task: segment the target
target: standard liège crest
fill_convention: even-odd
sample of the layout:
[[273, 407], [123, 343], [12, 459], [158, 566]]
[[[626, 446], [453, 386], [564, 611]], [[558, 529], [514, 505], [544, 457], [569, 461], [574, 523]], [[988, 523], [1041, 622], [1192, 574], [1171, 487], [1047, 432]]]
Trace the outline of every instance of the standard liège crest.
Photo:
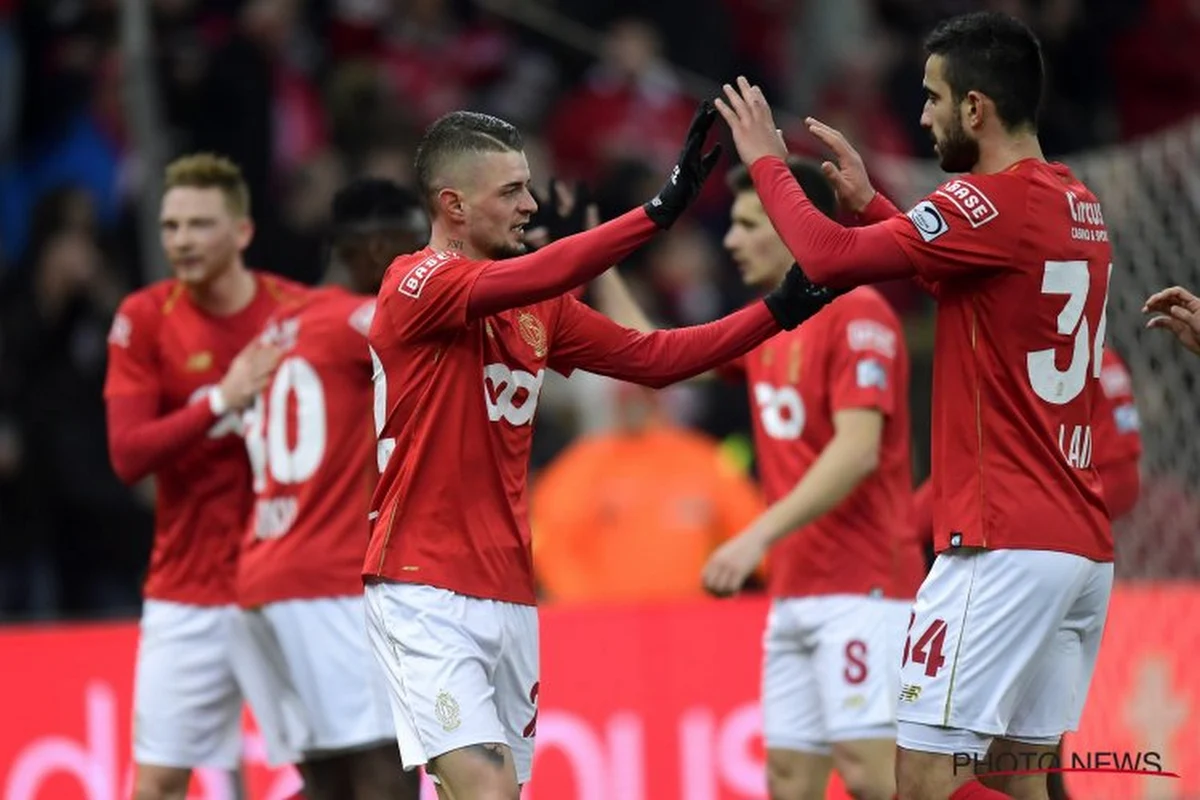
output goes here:
[[435, 716], [445, 731], [449, 732], [458, 728], [461, 723], [461, 714], [459, 705], [455, 699], [449, 692], [442, 690], [437, 695], [434, 706]]
[[212, 367], [214, 362], [213, 352], [205, 350], [190, 354], [185, 363], [185, 369], [189, 372], [201, 372], [206, 371]]
[[517, 328], [521, 337], [534, 351], [536, 357], [543, 358], [547, 352], [547, 336], [545, 326], [536, 316], [528, 312], [521, 312], [517, 319]]

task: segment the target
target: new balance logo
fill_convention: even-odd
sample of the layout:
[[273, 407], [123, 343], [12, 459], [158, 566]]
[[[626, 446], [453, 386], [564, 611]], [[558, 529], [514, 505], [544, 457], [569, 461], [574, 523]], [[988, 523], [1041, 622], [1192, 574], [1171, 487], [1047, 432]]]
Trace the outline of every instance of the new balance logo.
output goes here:
[[922, 690], [919, 685], [909, 684], [903, 684], [899, 696], [899, 701], [911, 703], [916, 701], [919, 697]]

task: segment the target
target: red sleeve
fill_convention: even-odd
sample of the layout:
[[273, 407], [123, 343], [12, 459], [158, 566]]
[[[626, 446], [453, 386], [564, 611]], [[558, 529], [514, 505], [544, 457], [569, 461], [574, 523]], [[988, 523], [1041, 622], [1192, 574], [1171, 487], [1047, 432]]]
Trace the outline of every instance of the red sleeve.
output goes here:
[[463, 327], [467, 324], [469, 298], [473, 284], [489, 262], [469, 259], [456, 252], [427, 252], [401, 258], [390, 267], [381, 288], [375, 314], [381, 314], [388, 324], [385, 330], [390, 330], [401, 341], [413, 341]]
[[1104, 495], [1110, 519], [1115, 521], [1131, 511], [1136, 504], [1140, 490], [1140, 473], [1137, 459], [1127, 459], [1122, 461], [1100, 466], [1098, 468], [1102, 483]]
[[[871, 201], [858, 215], [858, 219], [864, 224], [874, 224], [884, 222], [902, 213], [887, 197], [877, 191]], [[913, 278], [914, 282], [924, 291], [936, 298], [939, 293], [937, 284], [916, 274]]]
[[763, 157], [754, 162], [749, 171], [757, 192], [774, 227], [803, 271], [816, 283], [838, 288], [913, 276], [915, 267], [884, 225], [871, 225], [859, 228], [847, 228], [828, 218], [813, 206], [783, 160], [775, 157]]
[[757, 302], [720, 320], [707, 324], [677, 329], [642, 333], [622, 327], [573, 298], [563, 298], [550, 367], [566, 375], [576, 368], [652, 387], [659, 388], [709, 370], [747, 352], [779, 331], [779, 326], [763, 302]]
[[914, 530], [917, 541], [924, 543], [932, 542], [933, 536], [932, 482], [929, 478], [917, 488], [913, 496], [913, 520]]
[[1095, 443], [1095, 462], [1101, 466], [1117, 462], [1130, 460], [1137, 461], [1141, 454], [1140, 420], [1134, 397], [1131, 377], [1125, 364], [1113, 349], [1106, 347], [1103, 352], [1100, 379], [1101, 396], [1097, 398], [1093, 413], [1108, 415], [1108, 419], [1096, 419], [1093, 426], [1097, 439]]
[[108, 437], [110, 457], [115, 473], [125, 483], [132, 484], [153, 473], [201, 440], [216, 420], [206, 396], [162, 417], [158, 417], [158, 397], [149, 395], [133, 396], [117, 395], [106, 399]]
[[1012, 268], [1014, 251], [1019, 247], [1023, 232], [1026, 182], [1011, 174], [1000, 173], [956, 178], [944, 184], [903, 215], [894, 217], [881, 225], [892, 234], [922, 279], [932, 281], [956, 278], [966, 274]]
[[833, 308], [837, 309], [836, 323], [831, 326], [830, 357], [828, 379], [830, 387], [830, 406], [832, 412], [855, 408], [876, 409], [888, 416], [894, 413], [898, 402], [897, 357], [902, 336], [898, 322], [881, 301], [875, 302], [851, 294], [835, 302]]
[[118, 308], [108, 334], [106, 379], [103, 392], [106, 399], [118, 396], [152, 396], [157, 400], [160, 393], [160, 374], [156, 343], [160, 316], [151, 297], [137, 293], [126, 298]]
[[592, 280], [629, 254], [660, 230], [640, 207], [595, 228], [555, 241], [533, 253], [515, 258], [486, 262], [469, 293], [468, 316], [478, 318], [508, 309], [552, 299]]
[[858, 218], [862, 223], [867, 225], [882, 222], [902, 213], [890, 200], [880, 192], [877, 191], [872, 199], [858, 214]]

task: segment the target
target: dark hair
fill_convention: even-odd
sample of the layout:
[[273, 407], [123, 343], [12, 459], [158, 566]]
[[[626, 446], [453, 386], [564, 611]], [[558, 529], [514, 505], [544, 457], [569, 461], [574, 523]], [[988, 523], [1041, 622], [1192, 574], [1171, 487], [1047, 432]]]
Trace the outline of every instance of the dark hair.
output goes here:
[[340, 189], [333, 198], [331, 220], [335, 236], [370, 233], [388, 230], [407, 230], [415, 233], [425, 226], [425, 216], [419, 199], [413, 191], [393, 181], [379, 178], [362, 178], [354, 181]]
[[482, 113], [466, 111], [455, 111], [440, 117], [426, 130], [417, 148], [415, 160], [417, 186], [429, 212], [433, 213], [435, 196], [444, 186], [438, 185], [441, 171], [449, 160], [466, 153], [523, 151], [523, 140], [517, 128], [504, 120]]
[[[789, 154], [786, 161], [791, 173], [815, 207], [830, 218], [834, 218], [837, 211], [837, 199], [833, 187], [823, 173], [818, 162]], [[727, 184], [731, 191], [738, 193], [754, 190], [753, 182], [746, 167], [742, 163], [732, 167], [727, 176]]]
[[1007, 130], [1028, 125], [1036, 130], [1044, 77], [1043, 61], [1040, 43], [1031, 30], [1019, 20], [999, 12], [978, 12], [955, 17], [940, 23], [928, 36], [925, 43], [926, 53], [943, 58], [944, 75], [952, 94], [952, 100], [958, 104], [971, 89], [982, 93], [994, 102], [999, 118]]

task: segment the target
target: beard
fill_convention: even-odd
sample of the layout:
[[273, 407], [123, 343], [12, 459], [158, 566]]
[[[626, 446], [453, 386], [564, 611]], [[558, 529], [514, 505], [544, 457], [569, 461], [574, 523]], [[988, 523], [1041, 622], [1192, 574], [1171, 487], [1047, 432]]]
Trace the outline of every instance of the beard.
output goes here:
[[949, 173], [963, 173], [970, 172], [975, 166], [979, 159], [979, 146], [977, 141], [968, 136], [959, 118], [955, 117], [946, 131], [943, 139], [939, 142], [935, 139], [935, 149], [939, 158], [939, 164], [942, 170]]
[[530, 247], [523, 241], [516, 244], [509, 242], [500, 242], [492, 244], [487, 250], [487, 255], [490, 260], [501, 260], [515, 257], [523, 255], [530, 251]]

